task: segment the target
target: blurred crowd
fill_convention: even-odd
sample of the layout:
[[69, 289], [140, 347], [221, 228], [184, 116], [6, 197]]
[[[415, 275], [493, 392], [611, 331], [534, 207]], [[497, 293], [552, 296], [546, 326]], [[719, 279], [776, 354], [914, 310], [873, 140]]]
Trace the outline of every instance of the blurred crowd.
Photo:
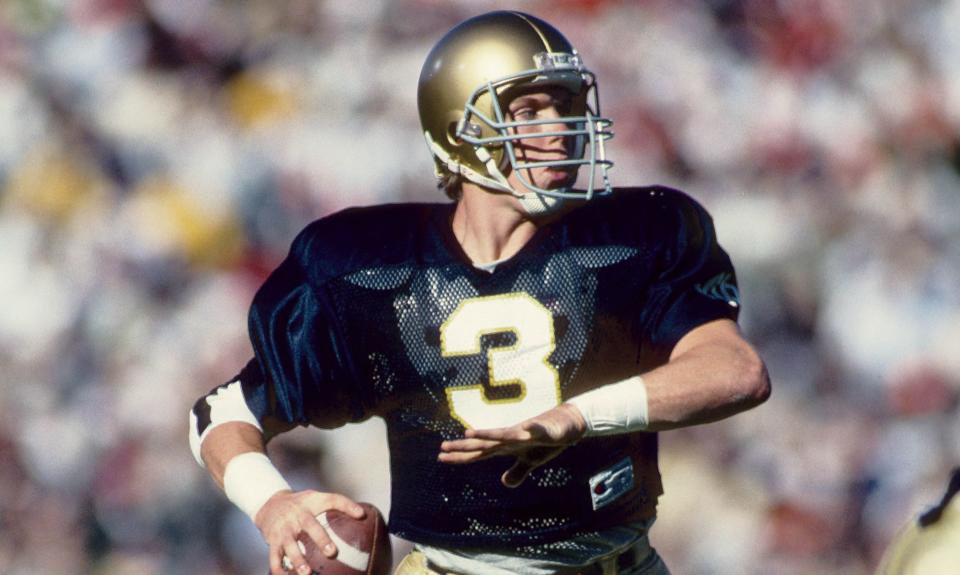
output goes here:
[[[494, 8], [516, 7], [545, 17], [568, 35], [598, 76], [604, 114], [615, 119], [615, 185], [662, 183], [687, 190], [707, 206], [738, 269], [744, 306], [741, 324], [769, 363], [775, 394], [764, 407], [724, 422], [661, 435], [666, 492], [651, 539], [676, 574], [870, 574], [887, 542], [905, 521], [937, 500], [960, 453], [960, 0], [574, 0], [482, 1], [6, 0], [0, 9], [0, 574], [248, 574], [265, 572], [265, 547], [247, 518], [227, 503], [188, 453], [186, 412], [198, 396], [236, 373], [249, 356], [245, 312], [254, 292], [304, 223], [345, 206], [398, 201], [441, 201], [416, 114], [416, 85], [422, 59], [444, 30], [465, 17]], [[389, 508], [386, 453], [379, 421], [335, 432], [296, 431], [275, 441], [271, 452], [296, 486], [333, 490]]]

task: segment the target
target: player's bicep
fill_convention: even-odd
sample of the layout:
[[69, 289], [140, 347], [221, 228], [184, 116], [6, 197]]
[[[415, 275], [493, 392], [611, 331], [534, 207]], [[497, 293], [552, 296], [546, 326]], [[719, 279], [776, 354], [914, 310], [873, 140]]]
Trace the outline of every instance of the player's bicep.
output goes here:
[[748, 407], [764, 402], [770, 396], [770, 380], [764, 363], [754, 347], [743, 337], [737, 324], [730, 319], [721, 319], [706, 323], [692, 330], [681, 338], [670, 355], [670, 365], [686, 365], [684, 369], [693, 373], [700, 386], [712, 387], [728, 397], [730, 403]]
[[697, 326], [680, 338], [670, 354], [670, 361], [701, 346], [720, 346], [731, 349], [751, 348], [750, 344], [744, 339], [737, 323], [730, 319], [719, 319]]

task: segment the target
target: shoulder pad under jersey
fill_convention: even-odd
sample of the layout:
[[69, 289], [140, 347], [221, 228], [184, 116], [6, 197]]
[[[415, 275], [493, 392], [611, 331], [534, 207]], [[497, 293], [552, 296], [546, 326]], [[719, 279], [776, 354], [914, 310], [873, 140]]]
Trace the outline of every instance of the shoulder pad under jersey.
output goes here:
[[318, 284], [362, 269], [400, 265], [415, 260], [422, 251], [423, 238], [429, 226], [430, 218], [443, 204], [408, 203], [349, 208], [312, 222], [297, 236], [292, 245], [290, 257], [298, 260], [312, 283]]

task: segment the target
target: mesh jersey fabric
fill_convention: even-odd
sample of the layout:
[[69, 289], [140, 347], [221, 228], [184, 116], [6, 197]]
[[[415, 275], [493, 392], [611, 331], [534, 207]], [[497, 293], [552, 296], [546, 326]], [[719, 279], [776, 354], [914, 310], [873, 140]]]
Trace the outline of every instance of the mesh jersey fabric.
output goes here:
[[[401, 204], [349, 209], [314, 222], [295, 239], [290, 254], [259, 289], [249, 313], [250, 334], [256, 356], [239, 376], [247, 403], [269, 437], [300, 424], [331, 428], [377, 415], [386, 421], [391, 458], [391, 532], [400, 537], [429, 545], [523, 549], [654, 516], [662, 486], [657, 465], [657, 434], [647, 432], [584, 439], [533, 473], [516, 489], [503, 488], [499, 478], [510, 462], [500, 457], [461, 466], [437, 462], [440, 441], [462, 437], [465, 426], [513, 423], [577, 394], [651, 369], [666, 362], [675, 343], [694, 327], [715, 319], [737, 317], [736, 279], [730, 260], [718, 244], [709, 215], [693, 198], [665, 187], [627, 188], [591, 201], [540, 229], [521, 251], [490, 273], [475, 269], [460, 249], [449, 226], [454, 204]], [[625, 460], [629, 463], [631, 483], [616, 499], [599, 507], [591, 478]]]

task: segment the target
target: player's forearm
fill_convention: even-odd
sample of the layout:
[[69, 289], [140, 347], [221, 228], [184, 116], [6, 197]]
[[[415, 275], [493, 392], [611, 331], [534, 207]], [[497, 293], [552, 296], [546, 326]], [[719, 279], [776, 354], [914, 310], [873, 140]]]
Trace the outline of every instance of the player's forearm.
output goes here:
[[226, 422], [211, 430], [204, 440], [201, 447], [201, 455], [207, 469], [217, 485], [223, 488], [223, 479], [227, 464], [232, 458], [243, 453], [250, 452], [265, 453], [263, 434], [255, 426], [242, 422]]
[[725, 338], [691, 347], [675, 357], [667, 364], [643, 375], [648, 401], [648, 430], [657, 431], [705, 423], [722, 419], [752, 408], [764, 402], [770, 395], [770, 382], [764, 363], [750, 345], [740, 339]]

